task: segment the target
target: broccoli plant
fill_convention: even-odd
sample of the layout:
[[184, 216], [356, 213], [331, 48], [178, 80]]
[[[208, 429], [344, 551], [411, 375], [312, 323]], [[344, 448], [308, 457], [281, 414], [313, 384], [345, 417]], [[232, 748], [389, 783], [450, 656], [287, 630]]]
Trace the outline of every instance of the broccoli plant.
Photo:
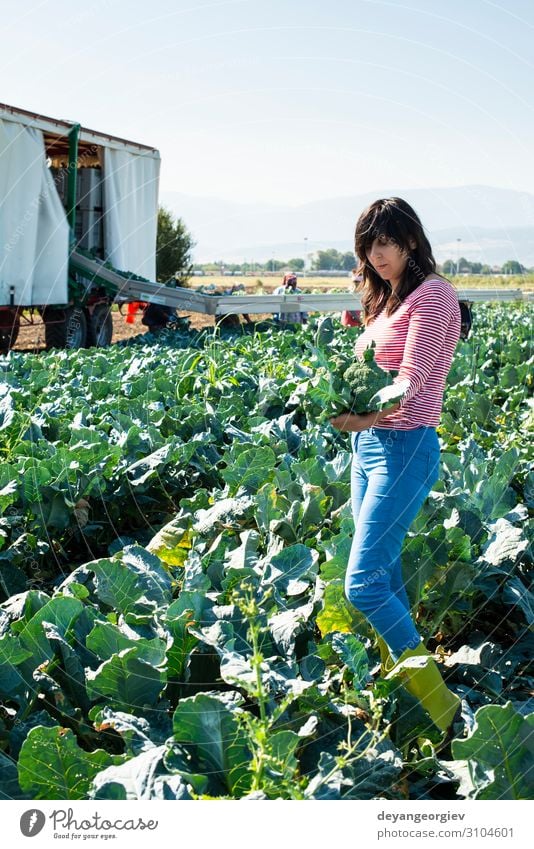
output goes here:
[[[384, 406], [383, 400], [379, 394], [385, 388], [393, 385], [393, 379], [399, 373], [395, 371], [386, 371], [376, 364], [374, 353], [374, 346], [365, 349], [362, 360], [358, 359], [343, 372], [343, 381], [350, 387], [351, 397], [351, 404], [349, 408], [351, 412], [361, 414], [367, 412], [379, 410]], [[399, 398], [405, 394], [404, 390], [400, 390]], [[391, 397], [388, 393], [387, 401], [391, 401]]]
[[406, 393], [408, 381], [392, 382], [399, 372], [383, 370], [374, 360], [374, 343], [364, 351], [362, 359], [352, 360], [345, 356], [335, 356], [325, 364], [319, 366], [312, 377], [299, 387], [290, 400], [299, 404], [311, 421], [323, 422], [344, 412], [362, 414], [367, 412], [378, 411], [399, 401]]

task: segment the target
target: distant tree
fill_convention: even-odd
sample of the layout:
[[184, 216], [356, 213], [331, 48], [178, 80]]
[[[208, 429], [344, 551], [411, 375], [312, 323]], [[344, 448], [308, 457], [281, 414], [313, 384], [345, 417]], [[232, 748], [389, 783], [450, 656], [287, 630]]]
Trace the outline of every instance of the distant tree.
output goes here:
[[176, 279], [179, 285], [184, 285], [192, 274], [193, 268], [191, 257], [191, 253], [195, 243], [185, 224], [181, 218], [174, 219], [172, 212], [164, 207], [160, 207], [158, 213], [157, 241], [156, 250], [156, 274], [158, 282], [166, 282]]
[[303, 270], [305, 264], [304, 259], [298, 258], [291, 258], [287, 264], [290, 270], [297, 272]]
[[326, 250], [321, 250], [317, 251], [313, 264], [313, 268], [316, 270], [338, 270], [342, 268], [343, 256], [340, 252], [335, 249], [328, 249]]
[[356, 261], [355, 254], [351, 251], [343, 254], [343, 258], [342, 260], [341, 267], [343, 270], [350, 271], [356, 266]]
[[502, 269], [502, 274], [521, 274], [526, 271], [525, 267], [515, 260], [509, 260], [503, 264]]
[[468, 260], [464, 257], [460, 257], [457, 264], [458, 273], [465, 273], [470, 271], [470, 264]]
[[[489, 266], [484, 266], [478, 262], [472, 262], [463, 257], [458, 260], [448, 259], [444, 261], [441, 267], [443, 275], [452, 275], [458, 272], [477, 274], [491, 273], [491, 270]], [[488, 270], [483, 271], [483, 267]]]
[[209, 262], [211, 263], [206, 263], [200, 266], [204, 271], [205, 273], [212, 274], [219, 274], [221, 262]]

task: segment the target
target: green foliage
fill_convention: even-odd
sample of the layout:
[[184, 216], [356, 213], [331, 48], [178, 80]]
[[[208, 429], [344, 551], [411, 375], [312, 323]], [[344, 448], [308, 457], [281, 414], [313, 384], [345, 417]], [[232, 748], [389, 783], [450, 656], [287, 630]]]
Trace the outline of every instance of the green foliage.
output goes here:
[[[374, 397], [383, 389], [392, 384], [392, 373], [384, 371], [375, 362], [373, 348], [369, 348], [364, 352], [362, 360], [358, 360], [347, 368], [343, 375], [343, 380], [350, 386], [351, 400], [350, 410], [359, 413], [380, 409], [380, 402]], [[402, 397], [402, 390], [398, 395]]]
[[516, 260], [509, 260], [503, 264], [502, 269], [502, 274], [520, 274], [525, 273], [527, 269], [520, 263]]
[[57, 727], [49, 728], [38, 726], [30, 731], [21, 749], [18, 776], [20, 787], [35, 799], [44, 799], [73, 800], [86, 798], [93, 778], [108, 765], [121, 762], [121, 756], [112, 756], [101, 749], [86, 753], [79, 747], [71, 730]]
[[288, 261], [287, 265], [289, 269], [296, 272], [304, 270], [305, 263], [304, 259], [298, 258], [293, 258]]
[[189, 745], [200, 772], [209, 773], [215, 780], [219, 779], [229, 794], [243, 795], [250, 789], [251, 779], [249, 767], [250, 753], [245, 734], [240, 728], [237, 715], [218, 697], [200, 693], [194, 697], [182, 699], [173, 716], [173, 733], [175, 742]]
[[352, 541], [350, 502], [350, 447], [348, 438], [317, 418], [304, 387], [321, 388], [317, 409], [330, 397], [320, 369], [335, 361], [341, 374], [351, 363], [357, 333], [327, 318], [290, 334], [273, 329], [253, 334], [183, 332], [150, 342], [143, 338], [105, 351], [60, 351], [38, 356], [13, 353], [3, 364], [0, 385], [0, 588], [1, 795], [21, 799], [139, 799], [263, 798], [267, 799], [528, 798], [533, 714], [531, 662], [534, 616], [528, 510], [534, 505], [534, 485], [526, 436], [532, 429], [532, 372], [531, 309], [508, 305], [476, 307], [472, 337], [459, 344], [449, 377], [439, 435], [442, 446], [441, 477], [409, 531], [402, 555], [408, 593], [421, 635], [442, 657], [448, 684], [469, 703], [467, 730], [438, 761], [431, 751], [435, 740], [415, 702], [378, 674], [378, 654], [368, 622], [345, 600], [343, 579]]
[[191, 255], [195, 243], [185, 224], [181, 218], [174, 219], [172, 212], [161, 206], [158, 211], [157, 239], [156, 248], [156, 277], [159, 282], [175, 282], [181, 286], [185, 286], [193, 270]]
[[[448, 259], [444, 261], [441, 267], [444, 274], [448, 276], [458, 273], [467, 273], [475, 275], [489, 275], [495, 273], [489, 265], [470, 261], [463, 257], [461, 257], [456, 260]], [[529, 270], [516, 260], [507, 260], [497, 272], [506, 275], [523, 275]]]
[[494, 800], [511, 799], [532, 799], [533, 786], [534, 724], [534, 712], [525, 718], [515, 711], [509, 700], [505, 705], [490, 705], [480, 708], [475, 715], [475, 723], [472, 734], [466, 740], [454, 740], [452, 744], [452, 753], [457, 762], [462, 760], [467, 764], [469, 778], [464, 789], [465, 798]]
[[354, 253], [350, 252], [342, 253], [335, 249], [317, 250], [313, 263], [314, 270], [344, 270], [348, 272], [354, 267], [356, 262]]
[[[296, 386], [294, 394], [290, 400], [300, 405], [311, 423], [324, 423], [330, 418], [345, 412], [358, 413], [377, 411], [392, 405], [403, 397], [406, 391], [405, 381], [394, 385], [393, 379], [398, 373], [381, 369], [374, 360], [374, 347], [370, 346], [364, 353], [363, 359], [348, 358], [346, 354], [325, 355], [322, 350], [311, 352], [306, 364], [306, 379]], [[319, 324], [316, 339], [316, 343], [330, 346], [331, 338], [327, 332], [329, 319]]]

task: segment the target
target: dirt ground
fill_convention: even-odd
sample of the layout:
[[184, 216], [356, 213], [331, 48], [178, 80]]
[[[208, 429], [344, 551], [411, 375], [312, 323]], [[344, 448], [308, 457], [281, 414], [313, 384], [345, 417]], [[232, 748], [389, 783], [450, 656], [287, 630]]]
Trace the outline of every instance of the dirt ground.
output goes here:
[[[39, 321], [37, 316], [37, 323], [33, 325], [23, 325], [21, 326], [18, 338], [13, 350], [24, 351], [26, 352], [43, 350], [45, 347], [44, 328], [44, 324]], [[113, 320], [113, 341], [117, 341], [121, 339], [127, 339], [147, 330], [141, 323], [141, 315], [136, 316], [134, 324], [127, 324], [124, 315], [114, 311], [112, 314]]]
[[[45, 349], [45, 342], [44, 325], [36, 314], [35, 319], [37, 323], [32, 325], [22, 324], [20, 329], [18, 339], [12, 350], [28, 352], [35, 352]], [[122, 315], [115, 306], [112, 313], [113, 323], [113, 342], [126, 339], [147, 332], [147, 328], [141, 323], [142, 314], [140, 311], [135, 315], [134, 324], [126, 323], [127, 306], [122, 305]], [[201, 329], [205, 327], [214, 327], [214, 317], [195, 312], [187, 313], [178, 312], [180, 317], [187, 316], [193, 329]], [[251, 294], [257, 291], [256, 285], [250, 285], [250, 279], [242, 278], [230, 279], [220, 278], [207, 278], [191, 288], [215, 281], [219, 284], [224, 281], [224, 285], [229, 287], [234, 283], [246, 283], [246, 292]], [[278, 279], [274, 285], [270, 282], [263, 289], [265, 294], [271, 293], [279, 282]], [[251, 317], [256, 321], [262, 321], [273, 316], [269, 314], [258, 314]], [[320, 284], [311, 288], [322, 288]]]
[[[22, 325], [19, 334], [18, 338], [13, 350], [24, 352], [36, 352], [45, 349], [44, 326], [43, 322], [32, 325]], [[135, 317], [134, 324], [126, 323], [126, 308], [122, 314], [114, 310], [112, 314], [113, 322], [113, 342], [126, 339], [147, 332], [147, 328], [141, 323], [142, 313], [138, 313]], [[198, 313], [179, 313], [180, 316], [185, 315], [189, 317], [192, 329], [200, 329], [206, 327], [214, 327], [214, 317]], [[262, 315], [256, 315], [255, 320], [262, 320], [272, 316]]]

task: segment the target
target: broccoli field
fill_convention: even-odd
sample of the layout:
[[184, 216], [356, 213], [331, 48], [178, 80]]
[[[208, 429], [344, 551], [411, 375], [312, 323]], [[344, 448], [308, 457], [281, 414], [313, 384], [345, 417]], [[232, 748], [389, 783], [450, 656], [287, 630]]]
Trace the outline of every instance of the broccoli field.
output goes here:
[[295, 332], [266, 327], [255, 332], [169, 331], [157, 338], [148, 334], [110, 348], [9, 355], [0, 361], [0, 795], [4, 799], [476, 799], [534, 799], [534, 586], [529, 534], [534, 497], [529, 438], [533, 431], [532, 307], [526, 304], [477, 305], [471, 336], [459, 343], [449, 376], [439, 435], [442, 448], [441, 477], [405, 539], [403, 571], [418, 628], [450, 687], [466, 701], [467, 734], [436, 753], [440, 735], [423, 709], [397, 681], [381, 678], [375, 636], [367, 621], [344, 601], [343, 578], [353, 530], [349, 501], [350, 441], [320, 416], [328, 382], [316, 375], [326, 356], [349, 360], [359, 328], [344, 328], [332, 319], [318, 319]]

